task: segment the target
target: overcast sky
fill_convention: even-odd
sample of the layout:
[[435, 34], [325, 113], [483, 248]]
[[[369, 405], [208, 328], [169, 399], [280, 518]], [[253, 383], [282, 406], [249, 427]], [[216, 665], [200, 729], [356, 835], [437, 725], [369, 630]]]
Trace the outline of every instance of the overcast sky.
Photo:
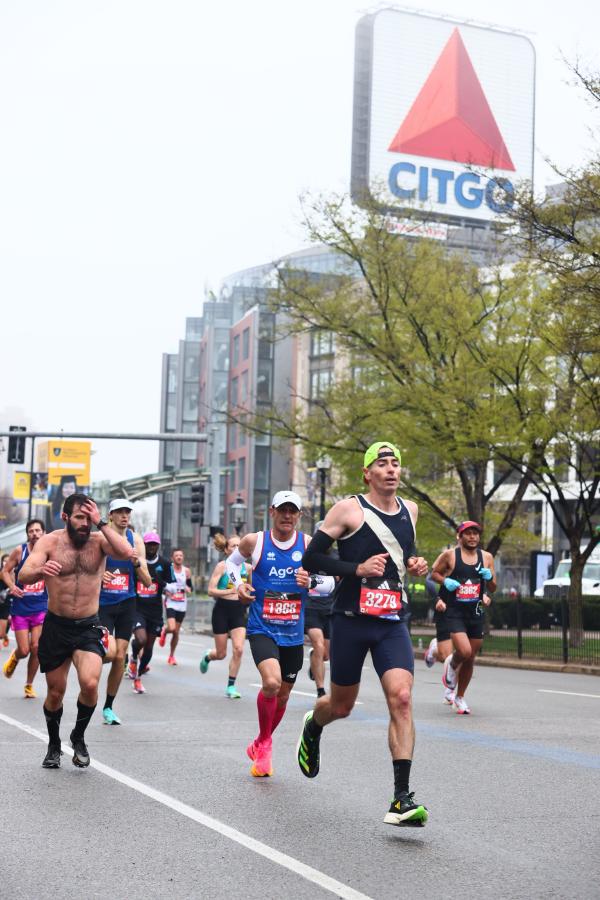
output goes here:
[[[205, 287], [217, 289], [222, 278], [233, 272], [274, 258], [303, 246], [297, 197], [304, 191], [345, 191], [349, 181], [355, 24], [367, 9], [350, 0], [233, 0], [203, 4], [197, 0], [3, 1], [0, 7], [0, 291], [3, 302], [1, 425], [24, 423], [42, 429], [73, 431], [157, 431], [159, 423], [161, 353], [176, 351], [186, 316], [200, 316]], [[426, 9], [526, 32], [537, 52], [536, 180], [539, 187], [557, 180], [542, 160], [546, 155], [562, 166], [580, 164], [593, 149], [589, 108], [571, 87], [560, 55], [593, 63], [600, 29], [600, 10], [585, 0], [484, 3], [479, 0], [428, 0]], [[92, 478], [119, 479], [156, 470], [156, 444], [97, 445]]]

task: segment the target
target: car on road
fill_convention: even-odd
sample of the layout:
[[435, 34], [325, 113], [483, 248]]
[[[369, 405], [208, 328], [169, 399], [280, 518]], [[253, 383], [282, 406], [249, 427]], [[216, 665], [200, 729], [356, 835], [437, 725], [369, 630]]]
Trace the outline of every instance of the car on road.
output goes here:
[[[595, 559], [587, 562], [584, 567], [582, 581], [582, 594], [585, 596], [600, 596], [600, 559]], [[552, 578], [544, 581], [543, 585], [535, 591], [534, 596], [538, 598], [544, 598], [546, 588], [556, 588], [568, 586], [570, 582], [571, 559], [567, 558], [560, 561]]]

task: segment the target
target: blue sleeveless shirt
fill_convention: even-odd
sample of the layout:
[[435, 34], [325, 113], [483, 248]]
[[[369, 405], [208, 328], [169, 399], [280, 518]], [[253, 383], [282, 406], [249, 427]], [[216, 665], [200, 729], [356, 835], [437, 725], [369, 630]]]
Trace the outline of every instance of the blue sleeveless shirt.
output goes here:
[[33, 615], [47, 610], [48, 600], [48, 595], [44, 580], [40, 580], [32, 584], [21, 584], [18, 579], [18, 575], [25, 562], [29, 555], [28, 543], [21, 544], [21, 558], [14, 571], [16, 584], [24, 591], [24, 596], [20, 598], [12, 596], [11, 613], [17, 616], [24, 616]]
[[[115, 574], [112, 584], [101, 587], [99, 605], [104, 606], [113, 605], [136, 595], [136, 573], [133, 564], [130, 560], [118, 560], [108, 556], [106, 560], [106, 570]], [[128, 528], [125, 534], [130, 545], [134, 546], [133, 532]]]
[[299, 587], [294, 576], [300, 567], [305, 548], [305, 538], [303, 533], [297, 531], [294, 543], [287, 549], [282, 549], [273, 541], [270, 530], [263, 533], [263, 544], [260, 558], [253, 570], [252, 579], [252, 586], [255, 590], [255, 598], [250, 605], [247, 627], [247, 635], [264, 634], [270, 637], [280, 646], [296, 646], [304, 643], [304, 609], [309, 589]]

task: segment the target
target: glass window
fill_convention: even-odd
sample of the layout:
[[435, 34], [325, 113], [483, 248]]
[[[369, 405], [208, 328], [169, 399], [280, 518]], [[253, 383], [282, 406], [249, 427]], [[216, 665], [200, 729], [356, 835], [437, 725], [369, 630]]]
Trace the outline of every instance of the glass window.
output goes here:
[[167, 396], [167, 404], [165, 428], [168, 431], [175, 431], [177, 423], [177, 399], [176, 394], [170, 392]]
[[254, 490], [267, 490], [269, 486], [269, 461], [270, 451], [268, 447], [264, 446], [256, 446], [255, 451], [254, 482]]
[[231, 381], [230, 390], [230, 405], [235, 408], [238, 404], [238, 377], [234, 377]]
[[246, 460], [244, 456], [238, 460], [238, 490], [244, 490], [246, 486]]
[[246, 361], [249, 357], [250, 330], [249, 327], [244, 329], [242, 337], [242, 359]]
[[310, 379], [310, 399], [316, 399], [322, 396], [327, 390], [330, 387], [333, 380], [333, 373], [331, 369], [324, 369], [311, 372]]
[[315, 331], [311, 333], [311, 350], [310, 352], [312, 356], [318, 356], [331, 355], [335, 349], [335, 338], [333, 333], [328, 331]]
[[248, 369], [241, 373], [240, 389], [241, 387], [240, 402], [243, 403], [248, 399], [248, 388], [249, 376]]
[[164, 464], [167, 469], [173, 468], [176, 464], [176, 450], [177, 442], [173, 441], [165, 441], [165, 449]]
[[197, 381], [199, 377], [200, 367], [200, 345], [196, 343], [185, 342], [185, 349], [184, 380]]
[[239, 364], [240, 358], [240, 335], [239, 333], [234, 336], [233, 341], [233, 353], [232, 366], [236, 368]]
[[270, 403], [272, 396], [271, 373], [272, 365], [269, 359], [260, 359], [258, 365], [257, 388], [257, 402]]
[[223, 371], [227, 370], [229, 366], [229, 333], [219, 330], [215, 338], [215, 343], [214, 347], [215, 351], [215, 369]]
[[237, 445], [236, 440], [237, 442], [237, 425], [229, 425], [229, 450], [235, 450]]
[[177, 357], [169, 356], [168, 361], [167, 384], [167, 393], [175, 393], [177, 389]]
[[224, 410], [227, 406], [227, 395], [228, 381], [227, 374], [224, 372], [214, 373], [214, 407], [218, 410]]
[[188, 422], [192, 422], [196, 423], [198, 419], [198, 386], [194, 383], [185, 383], [183, 391], [183, 419]]
[[239, 444], [240, 448], [245, 447], [247, 442], [247, 434], [243, 427], [241, 426], [240, 425], [239, 436]]

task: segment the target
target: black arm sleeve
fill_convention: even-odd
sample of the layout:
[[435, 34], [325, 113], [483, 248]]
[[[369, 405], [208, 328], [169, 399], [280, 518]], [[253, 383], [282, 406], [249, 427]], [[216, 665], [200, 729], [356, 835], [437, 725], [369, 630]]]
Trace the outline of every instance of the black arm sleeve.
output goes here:
[[319, 529], [315, 533], [302, 558], [302, 566], [307, 572], [342, 576], [355, 574], [358, 563], [341, 560], [329, 555], [327, 552], [335, 540]]

